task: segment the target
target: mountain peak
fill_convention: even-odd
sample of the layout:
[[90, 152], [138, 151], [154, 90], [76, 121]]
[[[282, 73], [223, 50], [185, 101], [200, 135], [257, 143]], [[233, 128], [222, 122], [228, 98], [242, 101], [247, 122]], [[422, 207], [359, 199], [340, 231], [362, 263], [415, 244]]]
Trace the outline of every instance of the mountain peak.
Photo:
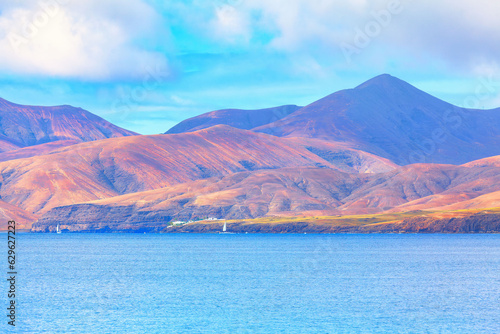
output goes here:
[[371, 79], [363, 83], [351, 90], [355, 93], [357, 99], [374, 98], [388, 102], [390, 100], [404, 102], [412, 101], [413, 103], [419, 100], [435, 104], [443, 104], [450, 108], [449, 104], [441, 100], [396, 77], [386, 74], [382, 74]]
[[380, 87], [386, 89], [392, 87], [400, 87], [398, 88], [406, 87], [410, 87], [414, 88], [413, 86], [406, 82], [396, 77], [392, 76], [388, 74], [381, 74], [357, 86], [355, 89], [362, 89], [372, 87]]

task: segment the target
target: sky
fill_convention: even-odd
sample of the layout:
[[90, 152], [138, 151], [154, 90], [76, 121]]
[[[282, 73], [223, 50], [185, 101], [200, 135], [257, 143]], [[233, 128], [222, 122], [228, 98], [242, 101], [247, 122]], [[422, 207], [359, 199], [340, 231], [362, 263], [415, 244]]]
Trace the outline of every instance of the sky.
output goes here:
[[255, 109], [288, 104], [305, 105], [341, 89], [352, 88], [379, 74], [388, 73], [448, 102], [464, 107], [483, 108], [500, 107], [500, 14], [500, 2], [488, 0], [370, 0], [171, 0], [167, 1], [153, 0], [0, 0], [0, 97], [19, 104], [40, 105], [71, 105], [84, 108], [119, 126], [144, 134], [162, 133], [182, 120], [213, 110], [228, 108]]

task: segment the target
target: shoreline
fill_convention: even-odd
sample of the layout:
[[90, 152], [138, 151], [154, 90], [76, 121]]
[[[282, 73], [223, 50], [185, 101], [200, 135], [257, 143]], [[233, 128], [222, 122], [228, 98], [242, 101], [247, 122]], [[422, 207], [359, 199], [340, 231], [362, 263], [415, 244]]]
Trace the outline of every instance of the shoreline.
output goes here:
[[444, 233], [500, 233], [500, 207], [491, 209], [448, 211], [417, 211], [344, 216], [282, 217], [265, 217], [252, 219], [212, 220], [203, 220], [177, 225], [171, 225], [170, 220], [114, 221], [86, 221], [84, 216], [81, 220], [65, 221], [61, 220], [39, 221], [33, 224], [30, 233], [50, 233], [55, 231], [58, 224], [63, 233], [75, 232], [96, 233], [111, 233], [115, 232], [134, 233], [217, 233], [222, 232], [225, 221], [228, 232], [239, 233], [294, 233], [298, 234], [307, 233], [318, 233], [322, 234], [333, 233]]

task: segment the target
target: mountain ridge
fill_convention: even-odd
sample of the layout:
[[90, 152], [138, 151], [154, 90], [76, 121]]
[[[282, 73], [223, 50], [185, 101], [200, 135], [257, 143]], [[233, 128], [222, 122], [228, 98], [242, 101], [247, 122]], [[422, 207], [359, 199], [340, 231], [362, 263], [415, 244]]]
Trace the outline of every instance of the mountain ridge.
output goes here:
[[51, 142], [67, 140], [75, 140], [81, 142], [85, 142], [102, 139], [116, 137], [137, 135], [137, 133], [121, 128], [107, 121], [102, 118], [83, 109], [74, 107], [68, 105], [54, 106], [35, 106], [23, 105], [10, 102], [4, 99], [0, 98], [0, 152], [6, 152], [31, 146], [43, 144]]
[[500, 109], [478, 110], [460, 108], [439, 99], [399, 79], [386, 74], [366, 81], [355, 88], [338, 91], [310, 104], [287, 116], [273, 123], [254, 128], [253, 131], [266, 133], [281, 137], [304, 137], [350, 143], [357, 148], [382, 157], [387, 158], [400, 165], [421, 162], [460, 164], [500, 154]]
[[164, 133], [167, 134], [174, 134], [195, 131], [217, 125], [228, 125], [240, 129], [249, 130], [256, 127], [276, 121], [288, 115], [301, 108], [295, 105], [283, 105], [283, 106], [254, 110], [232, 109], [227, 109], [217, 110], [202, 114], [185, 120], [179, 123]]
[[[483, 158], [500, 154], [500, 108], [483, 110], [461, 108], [441, 100], [402, 80], [387, 74], [382, 74], [366, 81], [353, 88], [340, 90], [300, 108], [291, 110], [287, 113], [276, 116], [273, 108], [258, 110], [261, 116], [252, 118], [256, 111], [226, 109], [202, 114], [184, 121], [173, 127], [167, 133], [192, 131], [212, 125], [225, 124], [281, 137], [298, 137], [318, 139], [346, 144], [355, 149], [364, 151], [390, 160], [399, 165], [406, 165], [414, 163], [446, 163], [458, 165]], [[250, 128], [249, 124], [258, 123], [262, 117], [266, 118], [265, 124]], [[242, 119], [245, 126], [241, 125]]]
[[209, 216], [228, 219], [254, 219], [264, 217], [282, 217], [365, 214], [374, 215], [389, 212], [423, 212], [420, 217], [401, 223], [410, 230], [432, 225], [425, 215], [428, 210], [458, 210], [479, 209], [500, 204], [500, 109], [478, 110], [459, 108], [438, 99], [391, 75], [379, 75], [351, 89], [341, 90], [303, 107], [289, 105], [273, 108], [254, 110], [223, 109], [188, 119], [170, 134], [143, 136], [118, 127], [82, 109], [69, 106], [43, 107], [19, 105], [0, 99], [0, 211], [21, 221], [27, 228], [38, 218], [36, 230], [51, 231], [56, 224], [65, 220], [79, 226], [97, 226], [99, 221], [109, 220], [116, 229], [165, 224], [174, 219], [189, 220]]
[[54, 207], [176, 185], [182, 183], [249, 170], [273, 169], [291, 166], [321, 166], [325, 168], [336, 169], [335, 165], [327, 161], [303, 147], [280, 138], [221, 125], [189, 133], [166, 135], [131, 136], [81, 143], [56, 149], [42, 155], [0, 162], [0, 195], [3, 200], [34, 214], [42, 213]]

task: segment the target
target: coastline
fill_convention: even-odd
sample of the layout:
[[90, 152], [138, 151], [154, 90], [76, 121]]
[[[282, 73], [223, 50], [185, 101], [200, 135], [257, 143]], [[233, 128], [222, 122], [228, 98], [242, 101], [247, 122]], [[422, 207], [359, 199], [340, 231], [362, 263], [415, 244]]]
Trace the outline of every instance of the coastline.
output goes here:
[[60, 224], [63, 233], [79, 232], [92, 233], [110, 233], [117, 232], [140, 233], [218, 233], [222, 230], [224, 221], [227, 225], [227, 231], [235, 233], [377, 233], [500, 233], [500, 208], [483, 210], [466, 210], [443, 212], [420, 211], [397, 213], [386, 213], [370, 215], [341, 216], [327, 217], [268, 217], [252, 219], [206, 221], [200, 221], [174, 226], [167, 222], [156, 221], [114, 222], [73, 221], [69, 222], [55, 221], [34, 223], [30, 232], [41, 233], [48, 233], [55, 232], [56, 225]]

